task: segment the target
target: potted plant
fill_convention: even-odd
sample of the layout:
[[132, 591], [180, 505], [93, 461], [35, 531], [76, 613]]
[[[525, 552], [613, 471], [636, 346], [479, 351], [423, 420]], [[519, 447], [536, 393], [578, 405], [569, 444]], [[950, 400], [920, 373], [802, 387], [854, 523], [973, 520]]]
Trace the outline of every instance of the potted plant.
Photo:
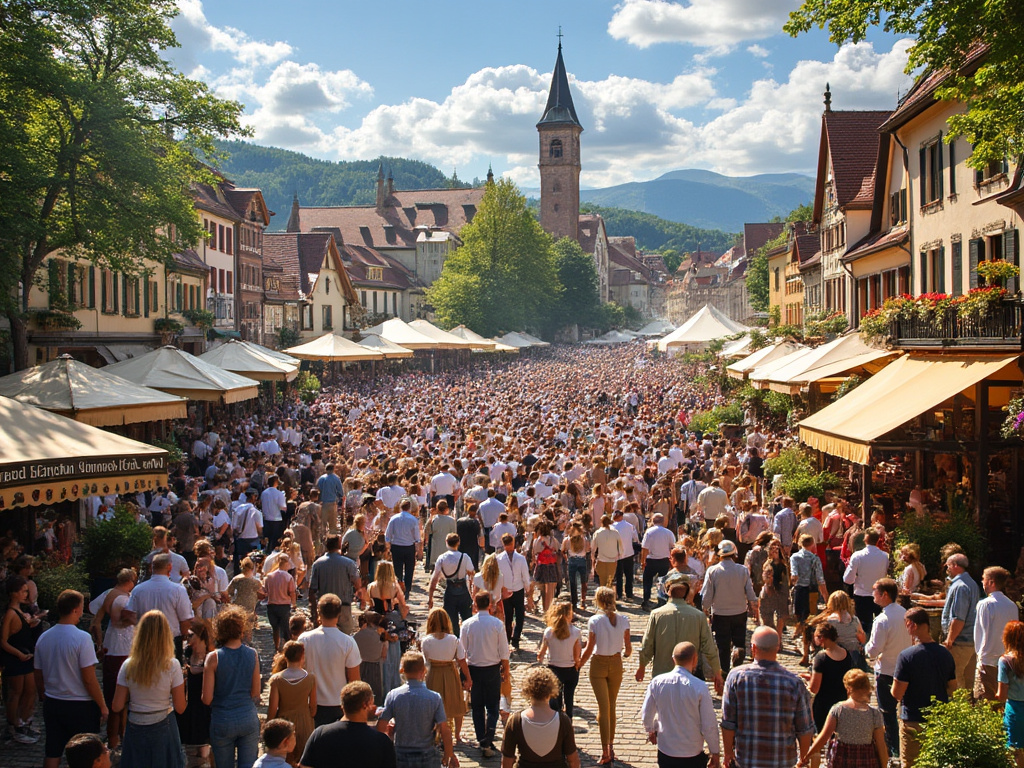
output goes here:
[[49, 310], [36, 310], [30, 311], [29, 316], [41, 330], [47, 331], [54, 330], [78, 330], [82, 325], [80, 320], [74, 315], [69, 312], [47, 309]]
[[212, 328], [215, 321], [215, 314], [209, 310], [198, 308], [184, 310], [181, 314], [185, 320], [192, 325], [205, 331]]
[[85, 593], [89, 591], [89, 582], [85, 567], [81, 562], [65, 563], [57, 557], [51, 556], [47, 558], [38, 558], [35, 566], [33, 578], [38, 588], [38, 597], [37, 602], [41, 609], [52, 611], [56, 610], [56, 601], [61, 592], [71, 589]]
[[1004, 286], [1007, 280], [1018, 275], [1020, 271], [1018, 267], [1002, 259], [997, 259], [980, 262], [977, 267], [978, 275], [984, 278], [987, 284], [993, 286]]
[[137, 521], [135, 514], [128, 506], [118, 505], [112, 519], [94, 522], [85, 529], [82, 535], [85, 567], [92, 580], [92, 594], [97, 595], [116, 584], [116, 574], [123, 568], [138, 566], [145, 555], [151, 550], [152, 538], [152, 529], [147, 523]]

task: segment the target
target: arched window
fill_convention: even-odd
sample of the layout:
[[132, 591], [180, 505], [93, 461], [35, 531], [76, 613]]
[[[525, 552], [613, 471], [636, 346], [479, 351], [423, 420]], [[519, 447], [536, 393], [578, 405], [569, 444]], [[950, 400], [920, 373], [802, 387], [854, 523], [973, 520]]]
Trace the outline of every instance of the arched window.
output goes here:
[[562, 157], [563, 153], [562, 145], [562, 141], [559, 139], [554, 139], [550, 142], [549, 149], [549, 157]]

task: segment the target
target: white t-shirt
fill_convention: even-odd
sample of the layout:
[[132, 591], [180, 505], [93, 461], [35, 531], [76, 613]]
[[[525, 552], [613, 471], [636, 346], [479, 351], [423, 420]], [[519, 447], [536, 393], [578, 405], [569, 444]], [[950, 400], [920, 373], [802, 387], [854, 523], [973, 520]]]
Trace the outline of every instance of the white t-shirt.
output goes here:
[[[129, 656], [135, 629], [134, 624], [119, 628], [112, 619], [105, 632], [103, 646], [107, 654], [111, 656]], [[111, 604], [111, 614], [117, 611], [122, 611], [127, 605], [130, 595], [118, 595]]]
[[162, 721], [172, 709], [171, 690], [184, 684], [182, 668], [176, 661], [172, 661], [152, 685], [145, 687], [127, 679], [126, 665], [122, 665], [117, 676], [117, 684], [129, 689], [128, 720], [138, 725], [151, 725]]
[[465, 649], [460, 639], [452, 634], [439, 638], [434, 635], [426, 635], [421, 642], [421, 650], [428, 663], [432, 661], [447, 662], [456, 659], [465, 659], [466, 655]]
[[335, 627], [321, 627], [301, 634], [298, 639], [305, 647], [306, 669], [316, 676], [317, 700], [325, 706], [341, 706], [340, 692], [347, 683], [347, 668], [360, 667], [361, 657], [355, 640]]
[[[499, 570], [499, 576], [496, 582], [494, 590], [489, 591], [491, 598], [492, 606], [502, 599], [502, 590], [505, 585], [505, 576], [503, 572]], [[477, 590], [483, 591], [487, 591], [482, 573], [477, 572], [473, 579], [473, 583]]]
[[642, 543], [642, 548], [648, 549], [648, 559], [667, 559], [676, 541], [676, 537], [667, 528], [658, 525], [654, 525], [645, 532]]
[[97, 665], [92, 636], [70, 624], [57, 624], [41, 634], [35, 648], [34, 668], [42, 671], [46, 697], [68, 701], [88, 701], [92, 700], [82, 680], [81, 669]]
[[608, 656], [620, 653], [624, 646], [624, 635], [630, 628], [629, 617], [621, 613], [616, 613], [617, 623], [613, 628], [608, 617], [603, 611], [591, 617], [588, 622], [588, 630], [595, 635], [596, 641], [595, 654], [602, 656]]
[[576, 626], [570, 625], [568, 638], [558, 639], [550, 627], [546, 628], [544, 632], [544, 637], [547, 641], [549, 653], [549, 666], [563, 668], [573, 667], [575, 664], [573, 650], [576, 643], [580, 640], [581, 632]]

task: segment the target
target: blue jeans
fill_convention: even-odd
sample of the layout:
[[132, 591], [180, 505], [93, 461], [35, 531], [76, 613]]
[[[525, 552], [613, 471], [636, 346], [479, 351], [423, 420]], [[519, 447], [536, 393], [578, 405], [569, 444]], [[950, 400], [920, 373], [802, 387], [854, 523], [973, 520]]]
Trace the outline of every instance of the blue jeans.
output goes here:
[[258, 745], [260, 730], [260, 723], [254, 706], [251, 710], [222, 712], [217, 710], [211, 715], [210, 730], [210, 739], [211, 749], [217, 768], [252, 768], [258, 756]]
[[885, 740], [890, 756], [899, 757], [899, 732], [897, 714], [898, 705], [891, 693], [891, 687], [893, 683], [893, 676], [876, 674], [876, 692], [878, 706], [882, 713], [885, 732]]
[[586, 597], [586, 588], [589, 571], [588, 565], [586, 557], [568, 557], [568, 578], [571, 596], [571, 601], [574, 606], [578, 605], [577, 600], [577, 577], [579, 578], [581, 594]]

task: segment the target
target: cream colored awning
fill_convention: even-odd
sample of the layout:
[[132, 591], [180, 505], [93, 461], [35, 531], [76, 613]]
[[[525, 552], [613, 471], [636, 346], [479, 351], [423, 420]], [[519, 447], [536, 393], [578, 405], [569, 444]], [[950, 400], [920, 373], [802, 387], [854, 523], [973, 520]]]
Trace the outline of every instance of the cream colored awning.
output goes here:
[[796, 394], [812, 382], [831, 377], [867, 366], [872, 374], [884, 366], [882, 361], [896, 357], [898, 353], [888, 350], [880, 350], [865, 344], [858, 332], [853, 332], [815, 348], [786, 366], [773, 370], [764, 379], [771, 390], [787, 394]]
[[226, 404], [252, 399], [259, 395], [259, 387], [255, 381], [206, 362], [173, 346], [165, 346], [141, 356], [108, 366], [105, 370], [140, 385], [147, 386], [194, 400], [210, 401]]
[[330, 362], [350, 362], [382, 360], [384, 356], [378, 351], [369, 349], [341, 336], [332, 333], [328, 333], [301, 345], [287, 349], [287, 354], [300, 359]]
[[758, 367], [780, 359], [795, 352], [806, 348], [796, 343], [786, 341], [773, 344], [758, 350], [754, 352], [744, 359], [727, 366], [726, 371], [731, 378], [742, 379]]
[[899, 358], [845, 396], [801, 422], [799, 426], [801, 441], [815, 449], [861, 464], [870, 463], [872, 443], [891, 431], [987, 378], [1000, 374], [1005, 378], [1020, 381], [1021, 374], [1016, 364], [1018, 356], [934, 355], [909, 354]]
[[254, 380], [261, 381], [293, 381], [298, 375], [298, 364], [289, 364], [265, 354], [243, 341], [230, 339], [219, 346], [199, 356], [199, 359]]
[[364, 332], [363, 336], [358, 343], [359, 346], [381, 353], [384, 359], [396, 359], [409, 358], [414, 356], [413, 350], [408, 349], [392, 342], [376, 334]]
[[456, 348], [466, 348], [461, 338], [458, 344], [441, 342], [429, 336], [397, 317], [363, 330], [362, 334], [376, 334], [393, 343], [410, 350], [423, 349], [429, 349], [434, 350]]
[[449, 332], [451, 334], [470, 342], [474, 344], [474, 349], [482, 351], [495, 351], [496, 346], [496, 342], [487, 339], [476, 333], [464, 325], [458, 325]]

